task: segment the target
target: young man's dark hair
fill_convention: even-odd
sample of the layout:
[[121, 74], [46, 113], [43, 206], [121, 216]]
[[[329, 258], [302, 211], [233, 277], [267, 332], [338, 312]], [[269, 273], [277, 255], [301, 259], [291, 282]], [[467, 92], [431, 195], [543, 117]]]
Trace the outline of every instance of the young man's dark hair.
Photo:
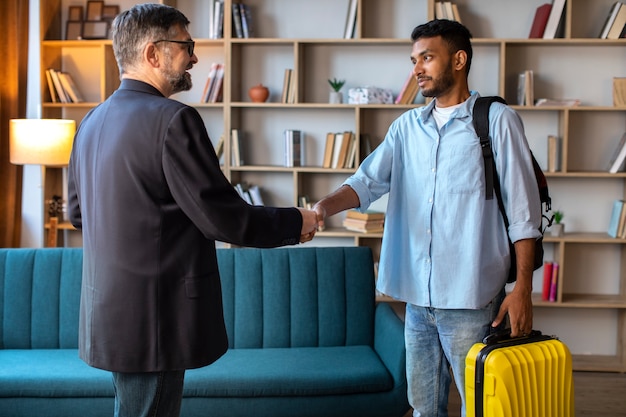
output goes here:
[[472, 35], [466, 27], [457, 22], [444, 19], [437, 19], [415, 27], [410, 37], [414, 43], [421, 38], [430, 38], [440, 36], [449, 47], [451, 53], [461, 50], [465, 51], [467, 55], [466, 73], [469, 74], [473, 54], [471, 42]]

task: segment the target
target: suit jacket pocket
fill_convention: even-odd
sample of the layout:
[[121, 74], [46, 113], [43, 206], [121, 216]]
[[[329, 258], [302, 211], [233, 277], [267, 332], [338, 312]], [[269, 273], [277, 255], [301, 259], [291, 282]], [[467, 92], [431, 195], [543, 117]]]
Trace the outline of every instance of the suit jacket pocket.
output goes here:
[[203, 276], [186, 278], [184, 279], [186, 296], [189, 298], [197, 298], [206, 297], [211, 294], [211, 290], [213, 286], [213, 277], [209, 275]]

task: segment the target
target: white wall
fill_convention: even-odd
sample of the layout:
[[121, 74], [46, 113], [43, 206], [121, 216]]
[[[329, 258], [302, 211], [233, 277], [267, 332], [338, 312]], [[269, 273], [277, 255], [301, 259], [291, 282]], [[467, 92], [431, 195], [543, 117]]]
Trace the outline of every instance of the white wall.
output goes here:
[[[39, 166], [28, 165], [23, 167], [23, 186], [21, 238], [20, 247], [43, 247], [43, 209], [42, 205], [43, 197], [41, 169]], [[39, 92], [40, 90], [39, 79], [39, 41], [40, 37], [39, 30], [39, 0], [30, 0], [29, 9], [29, 22], [29, 55], [26, 118], [41, 118], [41, 113]]]

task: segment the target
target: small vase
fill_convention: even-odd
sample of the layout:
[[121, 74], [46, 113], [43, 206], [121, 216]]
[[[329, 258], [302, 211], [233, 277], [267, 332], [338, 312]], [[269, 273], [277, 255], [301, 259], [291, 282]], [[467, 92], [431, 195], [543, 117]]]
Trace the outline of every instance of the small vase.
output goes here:
[[551, 235], [554, 237], [559, 237], [563, 236], [564, 230], [564, 225], [563, 223], [559, 223], [557, 224], [553, 224], [550, 228]]
[[343, 103], [343, 96], [342, 92], [331, 91], [329, 97], [329, 103], [332, 104], [339, 104]]
[[248, 92], [249, 96], [253, 102], [260, 103], [264, 102], [268, 99], [269, 95], [269, 89], [261, 84], [259, 84], [250, 88]]

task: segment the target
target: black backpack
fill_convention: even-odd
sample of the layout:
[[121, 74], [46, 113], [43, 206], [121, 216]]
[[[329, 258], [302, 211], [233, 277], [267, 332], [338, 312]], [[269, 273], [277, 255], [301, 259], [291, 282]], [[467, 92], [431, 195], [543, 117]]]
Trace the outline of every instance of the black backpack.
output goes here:
[[[493, 199], [494, 189], [497, 197], [499, 209], [502, 215], [505, 224], [505, 228], [508, 230], [509, 222], [503, 205], [500, 187], [489, 136], [489, 109], [492, 102], [497, 101], [507, 105], [505, 100], [498, 96], [488, 96], [484, 97], [480, 97], [476, 100], [473, 111], [473, 122], [476, 133], [480, 139], [480, 143], [483, 153], [486, 188], [486, 199], [489, 200]], [[545, 212], [551, 211], [551, 199], [546, 178], [541, 168], [534, 157], [531, 152], [532, 162], [540, 196], [541, 205], [545, 205]], [[541, 225], [539, 225], [539, 229], [541, 236], [536, 240], [535, 247], [534, 270], [536, 270], [543, 266], [543, 258], [544, 254], [543, 245], [543, 234], [546, 228], [552, 225], [553, 216], [549, 218], [543, 213]], [[514, 245], [509, 238], [509, 242], [511, 257], [511, 265], [507, 282], [511, 283], [516, 281], [516, 259]], [[543, 228], [543, 221], [544, 217], [547, 221], [547, 225]]]

